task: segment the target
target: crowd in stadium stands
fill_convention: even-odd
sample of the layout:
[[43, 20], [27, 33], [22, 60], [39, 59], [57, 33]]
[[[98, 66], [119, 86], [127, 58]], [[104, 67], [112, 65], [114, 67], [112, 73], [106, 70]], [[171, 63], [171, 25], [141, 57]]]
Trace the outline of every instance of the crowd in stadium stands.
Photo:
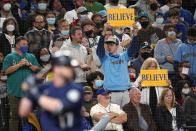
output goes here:
[[[25, 128], [36, 128], [35, 124], [30, 124], [27, 119], [21, 118], [18, 114], [18, 109], [21, 98], [25, 96], [25, 91], [21, 90], [21, 85], [26, 78], [42, 69], [50, 64], [51, 57], [54, 53], [59, 51], [66, 52], [67, 50], [71, 51], [71, 57], [75, 59], [79, 62], [80, 69], [76, 69], [75, 74], [75, 83], [82, 85], [84, 94], [83, 105], [81, 113], [82, 117], [82, 126], [83, 130], [89, 130], [98, 123], [102, 116], [106, 114], [110, 116], [110, 120], [105, 130], [110, 131], [161, 131], [196, 130], [196, 0], [87, 0], [1, 0], [0, 3], [0, 131], [19, 131]], [[107, 21], [107, 9], [131, 8], [135, 10], [135, 23], [131, 26], [111, 26]], [[149, 86], [145, 87], [141, 85], [142, 79], [140, 76], [140, 70], [155, 70], [158, 69], [168, 69], [168, 75], [167, 86]], [[43, 74], [43, 83], [47, 82], [52, 80], [54, 76], [52, 71]], [[33, 112], [39, 121], [39, 113], [41, 110], [38, 106]]]

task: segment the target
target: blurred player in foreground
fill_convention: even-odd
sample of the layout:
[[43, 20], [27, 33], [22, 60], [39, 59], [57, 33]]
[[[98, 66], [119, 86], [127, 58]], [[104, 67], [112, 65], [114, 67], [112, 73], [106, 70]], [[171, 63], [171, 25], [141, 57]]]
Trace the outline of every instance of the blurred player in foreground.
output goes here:
[[51, 61], [51, 65], [54, 75], [53, 81], [44, 84], [39, 86], [37, 83], [39, 82], [38, 75], [29, 77], [23, 84], [22, 88], [26, 90], [26, 95], [21, 101], [19, 108], [19, 115], [22, 117], [27, 117], [30, 112], [31, 112], [32, 108], [35, 103], [39, 105], [42, 109], [40, 113], [40, 121], [41, 127], [43, 131], [82, 131], [81, 118], [80, 112], [81, 114], [82, 98], [83, 98], [82, 93], [82, 88], [78, 85], [74, 84], [73, 82], [75, 75], [74, 69], [77, 65], [77, 61], [73, 60], [67, 55], [65, 55], [61, 52], [57, 52], [54, 56]]

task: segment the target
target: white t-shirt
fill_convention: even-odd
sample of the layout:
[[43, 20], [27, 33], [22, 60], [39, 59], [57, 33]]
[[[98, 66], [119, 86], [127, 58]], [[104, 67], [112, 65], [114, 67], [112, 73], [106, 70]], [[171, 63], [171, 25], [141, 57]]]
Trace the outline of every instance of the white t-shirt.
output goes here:
[[[106, 113], [113, 112], [121, 114], [125, 113], [124, 112], [124, 111], [120, 109], [120, 106], [116, 104], [109, 104], [106, 108], [102, 106], [102, 105], [98, 103], [99, 104], [97, 104], [91, 108], [90, 113], [91, 117], [93, 118], [94, 114], [99, 113]], [[107, 125], [105, 130], [112, 130], [123, 131], [122, 124], [116, 124], [109, 122]], [[96, 125], [98, 122], [97, 121], [93, 119], [93, 124]]]

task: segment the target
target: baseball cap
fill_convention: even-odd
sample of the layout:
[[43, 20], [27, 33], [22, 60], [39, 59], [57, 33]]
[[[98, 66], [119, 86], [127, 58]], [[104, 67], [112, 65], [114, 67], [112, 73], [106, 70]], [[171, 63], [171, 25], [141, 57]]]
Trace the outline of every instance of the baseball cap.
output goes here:
[[86, 94], [87, 92], [92, 93], [92, 88], [89, 86], [85, 86], [84, 85], [83, 90]]
[[158, 11], [154, 13], [154, 17], [156, 20], [156, 17], [160, 15], [161, 16], [163, 17], [163, 13], [160, 11]]
[[149, 18], [148, 13], [143, 11], [139, 13], [138, 18], [139, 19], [143, 17]]
[[140, 49], [149, 48], [151, 48], [150, 44], [148, 42], [144, 42], [140, 45]]
[[171, 4], [169, 9], [176, 8], [181, 8], [180, 5], [176, 4]]
[[114, 43], [118, 45], [119, 45], [119, 40], [114, 36], [110, 36], [105, 42], [106, 44], [110, 43]]
[[108, 16], [107, 15], [107, 14], [106, 10], [102, 10], [98, 12], [102, 17]]
[[99, 88], [96, 93], [97, 97], [99, 95], [104, 95], [109, 93], [110, 91], [105, 88], [101, 87], [103, 88]]
[[57, 41], [60, 40], [58, 41], [63, 40], [63, 37], [61, 35], [57, 34], [55, 34], [53, 38], [53, 42]]
[[79, 13], [88, 12], [86, 8], [84, 7], [80, 7], [77, 9], [77, 13]]

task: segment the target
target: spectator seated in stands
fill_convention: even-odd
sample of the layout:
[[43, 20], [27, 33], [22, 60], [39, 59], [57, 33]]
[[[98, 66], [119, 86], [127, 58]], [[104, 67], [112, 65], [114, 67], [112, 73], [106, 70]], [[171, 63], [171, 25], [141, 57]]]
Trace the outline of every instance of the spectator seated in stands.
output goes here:
[[168, 88], [169, 89], [164, 89], [161, 94], [160, 98], [159, 103], [156, 109], [156, 119], [157, 129], [160, 131], [167, 131], [178, 130], [183, 127], [185, 123], [185, 119], [183, 110], [182, 110], [181, 106], [175, 103], [175, 96], [173, 91]]
[[137, 77], [139, 75], [141, 67], [143, 63], [147, 58], [152, 57], [152, 50], [149, 43], [147, 42], [143, 42], [145, 43], [142, 43], [139, 50], [139, 54], [137, 58], [133, 59], [131, 63], [132, 63], [133, 66], [136, 70]]
[[166, 36], [166, 37], [158, 41], [154, 51], [154, 56], [157, 60], [158, 61], [160, 66], [162, 69], [166, 69], [168, 70], [169, 78], [175, 74], [173, 63], [174, 63], [174, 56], [178, 47], [182, 43], [181, 40], [177, 39], [176, 36], [175, 29], [175, 25], [171, 24], [166, 24], [164, 27], [164, 32]]
[[179, 87], [175, 85], [177, 84], [177, 82], [181, 80], [186, 80], [190, 83], [193, 83], [193, 81], [190, 77], [190, 65], [189, 61], [183, 61], [179, 63], [174, 63], [174, 67], [176, 71], [175, 70], [175, 74], [171, 79], [172, 83], [172, 87], [173, 85], [174, 89]]
[[41, 15], [45, 17], [47, 13], [48, 9], [47, 8], [47, 0], [37, 0], [37, 6], [36, 4], [37, 8], [34, 10], [36, 11], [34, 11], [30, 14], [29, 14], [25, 20], [24, 25], [25, 32], [30, 31], [28, 30], [32, 30], [32, 29], [34, 25], [33, 26], [34, 19], [37, 15]]
[[[186, 22], [190, 28], [191, 27], [196, 23], [196, 22], [193, 17], [193, 15], [190, 11], [183, 8], [182, 7], [182, 0], [176, 0], [179, 2], [175, 3], [177, 2], [173, 2], [173, 4], [171, 4], [169, 10], [172, 9], [178, 10], [179, 13], [180, 11], [180, 18], [182, 22]], [[164, 18], [167, 19], [169, 11], [167, 11], [166, 13], [165, 11]]]
[[33, 29], [29, 31], [25, 34], [25, 36], [28, 40], [29, 44], [29, 52], [33, 53], [34, 55], [38, 54], [38, 50], [42, 48], [47, 48], [48, 50], [53, 36], [51, 32], [45, 29], [45, 17], [41, 15], [36, 15], [34, 19], [33, 25]]
[[4, 54], [2, 55], [6, 56], [10, 53], [13, 53], [15, 50], [15, 41], [16, 39], [19, 35], [19, 30], [18, 25], [16, 21], [13, 17], [8, 17], [10, 18], [6, 18], [3, 24], [2, 33], [0, 35], [0, 51]]
[[174, 9], [170, 9], [168, 13], [168, 15], [167, 19], [166, 24], [169, 23], [171, 23], [175, 25], [176, 33], [176, 37], [182, 41], [183, 42], [185, 42], [187, 39], [187, 28], [185, 24], [179, 21], [180, 16], [180, 12], [177, 11], [179, 10]]
[[194, 80], [194, 82], [192, 86], [192, 93], [191, 91], [190, 96], [187, 97], [184, 102], [183, 108], [185, 113], [186, 121], [187, 126], [196, 126], [196, 80]]
[[122, 122], [123, 123], [127, 121], [127, 114], [122, 110], [121, 110], [119, 105], [110, 103], [110, 96], [109, 91], [105, 88], [100, 88], [97, 90], [97, 94], [98, 104], [97, 104], [91, 108], [90, 114], [93, 120], [94, 125], [96, 125], [103, 115], [109, 115], [110, 117], [110, 121], [107, 125], [105, 130], [112, 130], [121, 131], [123, 130], [122, 126]]
[[174, 61], [178, 62], [187, 61], [190, 63], [190, 77], [194, 79], [196, 78], [196, 59], [195, 55], [196, 49], [196, 28], [192, 27], [190, 28], [189, 28], [187, 36], [187, 42], [184, 43], [179, 46], [176, 52], [174, 59]]
[[[104, 77], [103, 73], [99, 72], [100, 71], [97, 71], [93, 72], [89, 74], [88, 73], [86, 80], [87, 78], [87, 82], [90, 87], [92, 87], [93, 93], [93, 98], [97, 98], [96, 93], [97, 89], [103, 86], [103, 81]], [[101, 82], [102, 80], [102, 84]]]
[[163, 30], [164, 24], [165, 26], [163, 15], [164, 14], [160, 11], [158, 11], [154, 13], [154, 21], [155, 21], [152, 25], [153, 27], [157, 27]]
[[145, 104], [141, 104], [140, 102], [141, 98], [141, 93], [139, 89], [138, 88], [134, 88], [130, 90], [130, 102], [123, 107], [123, 109], [127, 115], [127, 123], [125, 125], [125, 130], [130, 131], [135, 130], [142, 131], [140, 130], [145, 130], [156, 131], [156, 126], [152, 116], [152, 114], [149, 106]]
[[[169, 88], [166, 86], [167, 87], [157, 86], [148, 86], [142, 87], [141, 84], [142, 81], [140, 76], [138, 76], [138, 77], [134, 83], [133, 82], [133, 87], [137, 87], [137, 88], [141, 89], [141, 101], [139, 101], [143, 104], [146, 104], [150, 106], [153, 117], [155, 117], [156, 106], [159, 101], [159, 99], [160, 95], [164, 88]], [[153, 70], [160, 69], [159, 65], [156, 59], [151, 57], [147, 59], [146, 59], [142, 65], [141, 70]], [[171, 82], [169, 81], [167, 81], [169, 87], [171, 84]]]
[[184, 102], [185, 98], [186, 100], [186, 97], [190, 95], [189, 93], [191, 92], [191, 86], [189, 85], [191, 85], [189, 81], [185, 80], [182, 80], [174, 82], [176, 83], [176, 86], [174, 87], [174, 91], [176, 99], [176, 102], [182, 106]]
[[86, 108], [86, 112], [90, 113], [90, 109], [99, 102], [96, 101], [98, 100], [93, 99], [93, 92], [91, 87], [89, 86], [85, 86], [83, 87], [84, 95], [84, 107]]
[[138, 16], [139, 21], [142, 27], [138, 32], [137, 35], [139, 43], [138, 46], [140, 46], [143, 42], [147, 41], [150, 45], [150, 46], [154, 48], [157, 43], [157, 41], [163, 38], [164, 38], [164, 33], [161, 29], [157, 27], [153, 27], [150, 23], [149, 18], [149, 16], [147, 12], [140, 12]]
[[57, 18], [56, 20], [56, 14], [53, 12], [48, 12], [46, 16], [46, 21], [47, 25], [46, 23], [46, 29], [52, 33], [53, 34], [57, 34], [58, 32], [57, 28], [56, 27], [56, 22]]

